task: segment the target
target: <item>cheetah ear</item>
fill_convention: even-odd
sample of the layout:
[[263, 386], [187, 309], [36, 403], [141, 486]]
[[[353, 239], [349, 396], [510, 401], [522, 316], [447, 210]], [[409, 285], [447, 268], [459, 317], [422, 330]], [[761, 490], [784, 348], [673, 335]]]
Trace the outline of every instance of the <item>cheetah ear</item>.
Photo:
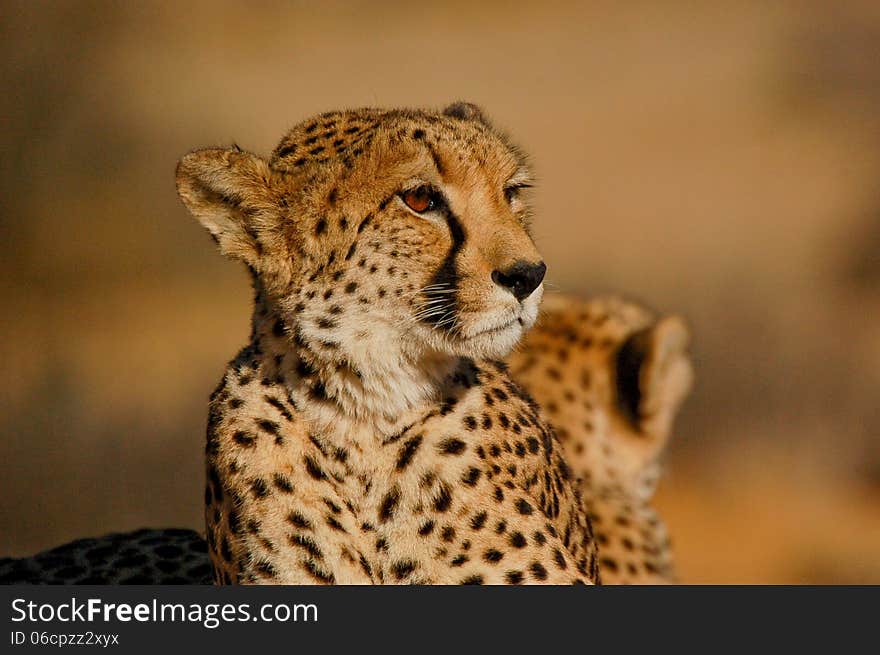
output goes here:
[[686, 324], [679, 316], [669, 316], [652, 325], [629, 336], [616, 353], [616, 380], [618, 404], [623, 413], [644, 433], [652, 434], [662, 439], [667, 437], [679, 407], [690, 391], [693, 377], [693, 371], [688, 350], [690, 335]]
[[270, 170], [267, 162], [257, 156], [234, 147], [229, 149], [216, 148], [193, 151], [184, 156], [177, 165], [176, 180], [178, 194], [190, 212], [210, 233], [226, 256], [243, 260], [252, 267], [256, 267], [263, 248], [261, 237], [272, 227], [273, 207], [270, 191]]
[[479, 106], [472, 103], [462, 101], [458, 101], [446, 107], [443, 111], [444, 115], [463, 120], [473, 120], [489, 126], [489, 121], [485, 114]]

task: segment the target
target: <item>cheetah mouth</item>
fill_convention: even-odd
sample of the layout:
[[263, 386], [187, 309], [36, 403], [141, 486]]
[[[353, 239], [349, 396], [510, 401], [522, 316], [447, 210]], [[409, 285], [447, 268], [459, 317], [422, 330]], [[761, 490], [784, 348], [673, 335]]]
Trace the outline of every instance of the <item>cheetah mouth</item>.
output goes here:
[[522, 327], [524, 326], [524, 322], [523, 318], [517, 316], [504, 322], [501, 324], [481, 329], [478, 331], [470, 334], [465, 337], [466, 340], [470, 340], [507, 331], [516, 326]]

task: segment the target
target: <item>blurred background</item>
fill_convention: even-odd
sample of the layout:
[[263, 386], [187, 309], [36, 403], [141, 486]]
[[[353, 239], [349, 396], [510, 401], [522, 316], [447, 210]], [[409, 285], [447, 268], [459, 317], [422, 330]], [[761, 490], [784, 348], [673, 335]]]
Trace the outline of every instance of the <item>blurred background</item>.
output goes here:
[[451, 2], [45, 3], [6, 0], [0, 7], [0, 73], [3, 78], [0, 180], [0, 555], [26, 555], [76, 537], [146, 526], [202, 526], [202, 457], [207, 398], [225, 365], [247, 338], [251, 296], [244, 269], [225, 260], [175, 197], [173, 173], [177, 157], [196, 146], [236, 143], [267, 154], [288, 127], [311, 114], [344, 106], [440, 106], [456, 98], [478, 102], [531, 153], [538, 175], [536, 233], [554, 288], [588, 295], [618, 290], [665, 313], [682, 313], [693, 325], [697, 383], [678, 423], [658, 503], [670, 526], [684, 583], [880, 583], [880, 4], [873, 0], [830, 2]]

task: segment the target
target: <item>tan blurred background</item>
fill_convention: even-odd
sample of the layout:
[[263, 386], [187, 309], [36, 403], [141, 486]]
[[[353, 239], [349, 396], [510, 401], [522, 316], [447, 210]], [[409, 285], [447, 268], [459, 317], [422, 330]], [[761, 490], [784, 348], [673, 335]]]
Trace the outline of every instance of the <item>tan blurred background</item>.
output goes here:
[[266, 154], [289, 125], [313, 113], [342, 106], [440, 105], [459, 98], [478, 102], [532, 154], [538, 176], [536, 232], [556, 289], [592, 294], [614, 289], [691, 320], [698, 384], [680, 419], [659, 504], [673, 530], [683, 582], [880, 582], [880, 5], [876, 2], [787, 2], [379, 3], [38, 3], [5, 1], [0, 6], [0, 69], [3, 78], [0, 173], [0, 555], [24, 555], [71, 538], [144, 526], [201, 526], [202, 449], [207, 397], [225, 364], [247, 337], [250, 293], [244, 270], [224, 260], [175, 198], [173, 172], [177, 157], [192, 147], [233, 142]]

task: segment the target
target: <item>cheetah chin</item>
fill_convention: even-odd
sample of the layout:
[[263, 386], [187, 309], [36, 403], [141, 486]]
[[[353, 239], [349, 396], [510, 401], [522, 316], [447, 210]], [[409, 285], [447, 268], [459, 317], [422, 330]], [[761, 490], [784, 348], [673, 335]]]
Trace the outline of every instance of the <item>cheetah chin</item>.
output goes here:
[[496, 359], [504, 359], [520, 341], [522, 337], [536, 322], [543, 293], [543, 284], [525, 300], [512, 316], [509, 312], [498, 316], [488, 316], [474, 321], [462, 333], [458, 347], [451, 350], [454, 354], [465, 357]]

